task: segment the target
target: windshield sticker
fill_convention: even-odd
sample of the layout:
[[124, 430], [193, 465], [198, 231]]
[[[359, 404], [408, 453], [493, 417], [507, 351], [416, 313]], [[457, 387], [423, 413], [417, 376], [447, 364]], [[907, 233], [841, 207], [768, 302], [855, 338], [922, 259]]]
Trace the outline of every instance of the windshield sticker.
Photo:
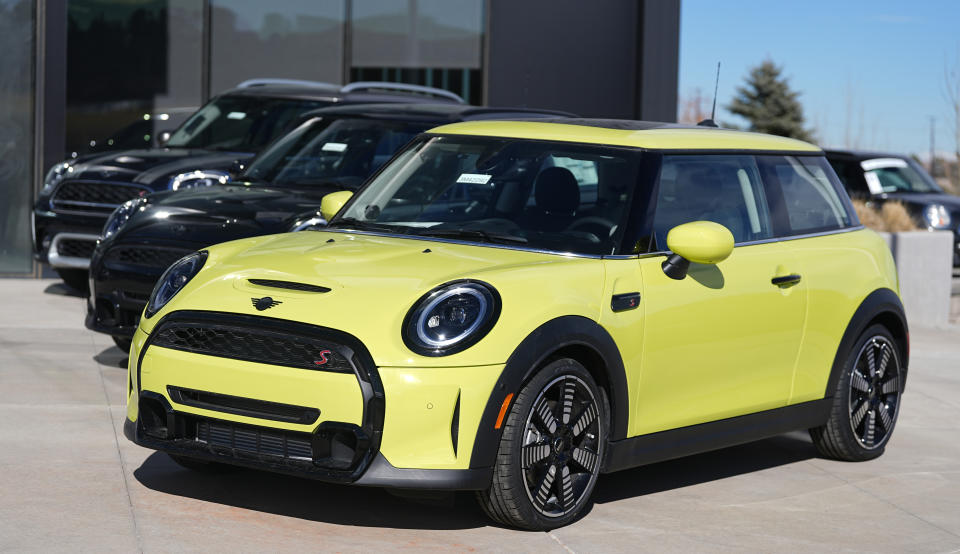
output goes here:
[[905, 160], [896, 158], [878, 158], [876, 159], [865, 160], [861, 162], [861, 166], [864, 171], [869, 171], [877, 169], [890, 168], [904, 168], [908, 167], [908, 163]]
[[871, 172], [864, 173], [864, 176], [870, 193], [875, 195], [883, 193], [885, 190], [880, 181], [879, 177], [875, 173]]
[[348, 146], [346, 143], [329, 142], [322, 145], [322, 151], [331, 152], [345, 152]]
[[473, 174], [465, 173], [460, 175], [456, 182], [457, 183], [474, 184], [478, 184], [483, 185], [488, 184], [492, 177], [492, 175], [484, 174]]
[[245, 118], [247, 113], [243, 112], [231, 112], [227, 114], [227, 118], [230, 119], [237, 120], [241, 120]]

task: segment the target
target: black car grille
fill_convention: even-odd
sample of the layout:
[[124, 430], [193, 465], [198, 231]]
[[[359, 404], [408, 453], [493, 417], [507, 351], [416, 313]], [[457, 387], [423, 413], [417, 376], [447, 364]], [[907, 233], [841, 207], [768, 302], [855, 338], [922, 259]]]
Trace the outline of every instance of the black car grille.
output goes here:
[[73, 239], [62, 239], [56, 242], [57, 253], [63, 257], [91, 258], [96, 246], [96, 241], [91, 240]]
[[193, 250], [186, 249], [140, 246], [117, 246], [110, 249], [105, 256], [104, 261], [108, 263], [120, 264], [154, 268], [162, 270], [168, 267], [181, 258], [191, 253]]
[[108, 215], [120, 204], [149, 192], [146, 188], [131, 184], [109, 183], [86, 181], [67, 181], [60, 185], [51, 199], [51, 205], [54, 210], [61, 211], [80, 212], [99, 215]]
[[224, 421], [196, 418], [196, 441], [204, 443], [213, 450], [224, 449], [261, 456], [270, 456], [298, 460], [313, 460], [313, 451], [310, 434], [286, 432], [273, 429], [237, 424]]
[[269, 320], [259, 323], [257, 318], [250, 318], [254, 321], [250, 324], [179, 321], [173, 320], [163, 322], [153, 334], [152, 344], [156, 346], [207, 355], [259, 363], [313, 370], [348, 373], [353, 373], [353, 366], [348, 358], [349, 352], [342, 345], [312, 333], [300, 333], [277, 330], [277, 325]]

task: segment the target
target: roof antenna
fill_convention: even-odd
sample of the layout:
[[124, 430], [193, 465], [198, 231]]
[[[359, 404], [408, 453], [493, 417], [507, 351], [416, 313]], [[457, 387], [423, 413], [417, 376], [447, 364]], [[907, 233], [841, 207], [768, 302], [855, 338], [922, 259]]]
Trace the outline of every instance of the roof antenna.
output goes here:
[[701, 121], [696, 124], [699, 126], [719, 128], [719, 125], [715, 121], [715, 115], [717, 95], [721, 62], [718, 60], [715, 83], [715, 87], [710, 118]]

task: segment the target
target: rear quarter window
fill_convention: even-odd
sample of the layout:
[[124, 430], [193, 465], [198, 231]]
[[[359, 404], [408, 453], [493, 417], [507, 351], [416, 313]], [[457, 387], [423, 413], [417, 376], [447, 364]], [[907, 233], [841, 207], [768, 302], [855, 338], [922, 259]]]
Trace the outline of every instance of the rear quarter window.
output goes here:
[[849, 199], [833, 170], [823, 157], [807, 156], [759, 156], [758, 161], [773, 209], [776, 235], [787, 236], [832, 231], [851, 227], [859, 224]]

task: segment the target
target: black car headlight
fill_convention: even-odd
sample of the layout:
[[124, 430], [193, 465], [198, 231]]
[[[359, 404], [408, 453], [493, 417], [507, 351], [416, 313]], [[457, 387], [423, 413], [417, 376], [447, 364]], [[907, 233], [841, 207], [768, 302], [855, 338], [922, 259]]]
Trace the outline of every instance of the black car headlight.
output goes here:
[[951, 218], [949, 210], [943, 204], [931, 204], [924, 207], [923, 216], [925, 221], [929, 227], [940, 229], [950, 227], [951, 223]]
[[44, 178], [43, 187], [40, 195], [49, 195], [59, 182], [69, 173], [73, 171], [74, 160], [68, 160], [54, 165], [47, 173]]
[[104, 239], [114, 234], [138, 211], [143, 209], [147, 203], [146, 199], [141, 197], [125, 202], [115, 209], [108, 218], [101, 232], [101, 238]]
[[183, 257], [168, 268], [154, 287], [145, 310], [145, 316], [148, 318], [154, 315], [168, 303], [202, 268], [207, 257], [207, 251], [199, 251]]
[[196, 170], [194, 171], [179, 174], [172, 177], [168, 183], [168, 189], [173, 191], [184, 190], [190, 188], [204, 187], [219, 184], [225, 184], [230, 181], [230, 174], [224, 171], [214, 170]]
[[500, 312], [500, 299], [498, 293], [488, 284], [477, 281], [459, 281], [441, 285], [419, 299], [408, 313], [403, 323], [403, 341], [413, 351], [424, 356], [443, 356], [462, 351], [481, 340], [495, 324]]

